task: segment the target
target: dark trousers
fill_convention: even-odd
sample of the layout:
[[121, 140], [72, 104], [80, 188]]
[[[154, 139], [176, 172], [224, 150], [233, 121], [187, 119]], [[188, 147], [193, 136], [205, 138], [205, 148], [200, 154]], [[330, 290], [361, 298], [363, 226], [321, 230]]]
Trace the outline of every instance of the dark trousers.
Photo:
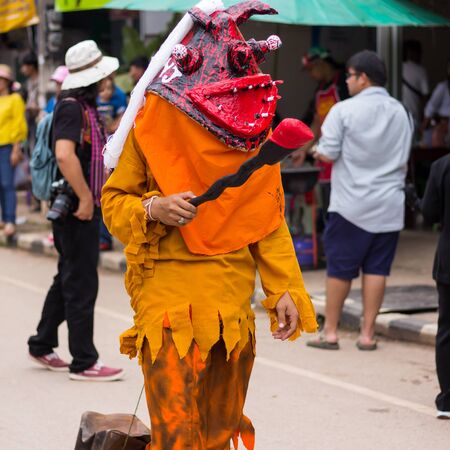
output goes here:
[[65, 319], [68, 325], [69, 349], [73, 358], [70, 368], [70, 372], [80, 372], [92, 366], [98, 360], [98, 354], [93, 342], [94, 308], [98, 290], [98, 280], [97, 267], [99, 256], [99, 211], [96, 212], [92, 221], [81, 221], [70, 215], [63, 224], [53, 224], [53, 230], [55, 246], [59, 254], [58, 271], [47, 294], [43, 308], [41, 319], [37, 328], [37, 334], [28, 339], [30, 353], [35, 356], [42, 356], [52, 352], [54, 348], [58, 346], [58, 327]]
[[439, 306], [438, 327], [436, 339], [436, 365], [438, 378], [441, 391], [436, 398], [436, 405], [438, 410], [443, 411], [450, 412], [450, 284], [443, 284], [438, 282], [437, 287], [439, 298]]

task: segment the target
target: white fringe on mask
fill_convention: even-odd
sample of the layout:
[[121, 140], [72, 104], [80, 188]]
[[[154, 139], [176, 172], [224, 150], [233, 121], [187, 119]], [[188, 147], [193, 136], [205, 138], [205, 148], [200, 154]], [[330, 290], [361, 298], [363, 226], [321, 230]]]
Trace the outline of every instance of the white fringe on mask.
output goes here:
[[[104, 164], [108, 169], [112, 169], [116, 167], [124, 146], [127, 137], [133, 125], [136, 116], [143, 104], [147, 86], [152, 83], [155, 78], [162, 69], [171, 55], [173, 49], [175, 45], [180, 43], [193, 26], [193, 22], [189, 14], [185, 15], [173, 30], [157, 52], [152, 58], [145, 72], [131, 93], [130, 101], [122, 118], [119, 126], [115, 133], [109, 139], [104, 149]], [[209, 15], [215, 11], [225, 9], [222, 0], [202, 0], [194, 6], [200, 9], [205, 13]]]

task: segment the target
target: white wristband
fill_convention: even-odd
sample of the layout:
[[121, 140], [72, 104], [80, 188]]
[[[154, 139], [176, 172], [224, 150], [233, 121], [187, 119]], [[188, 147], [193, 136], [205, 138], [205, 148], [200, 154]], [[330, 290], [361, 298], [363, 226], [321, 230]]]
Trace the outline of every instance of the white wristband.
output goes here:
[[149, 200], [144, 203], [144, 208], [147, 214], [150, 221], [157, 221], [157, 219], [156, 219], [152, 216], [151, 211], [152, 204], [155, 199], [156, 198], [160, 197], [156, 195], [154, 196], [152, 196]]

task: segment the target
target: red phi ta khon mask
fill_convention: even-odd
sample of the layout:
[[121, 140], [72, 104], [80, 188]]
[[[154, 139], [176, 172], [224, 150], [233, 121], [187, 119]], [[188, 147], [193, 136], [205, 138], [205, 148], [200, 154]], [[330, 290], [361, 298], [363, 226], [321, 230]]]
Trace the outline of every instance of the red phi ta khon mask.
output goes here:
[[273, 81], [269, 74], [263, 74], [259, 68], [259, 64], [264, 61], [266, 52], [279, 48], [281, 41], [277, 36], [271, 36], [265, 41], [245, 40], [237, 27], [255, 14], [278, 14], [270, 6], [259, 1], [244, 1], [223, 11], [218, 11], [209, 16], [197, 8], [190, 9], [189, 13], [194, 22], [194, 26], [181, 43], [175, 46], [171, 57], [153, 83], [148, 86], [147, 90], [156, 93], [187, 114], [229, 146], [241, 150], [251, 150], [264, 143], [270, 130], [279, 97], [277, 86], [282, 81]]

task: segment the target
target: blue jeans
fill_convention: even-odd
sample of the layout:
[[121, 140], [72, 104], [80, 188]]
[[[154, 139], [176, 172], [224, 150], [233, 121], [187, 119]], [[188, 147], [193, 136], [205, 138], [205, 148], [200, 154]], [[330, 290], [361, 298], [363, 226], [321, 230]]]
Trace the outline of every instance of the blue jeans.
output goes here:
[[14, 181], [14, 168], [11, 164], [10, 159], [12, 151], [12, 145], [4, 145], [0, 147], [0, 204], [2, 216], [2, 221], [6, 223], [15, 223], [16, 219], [16, 206], [17, 202]]

